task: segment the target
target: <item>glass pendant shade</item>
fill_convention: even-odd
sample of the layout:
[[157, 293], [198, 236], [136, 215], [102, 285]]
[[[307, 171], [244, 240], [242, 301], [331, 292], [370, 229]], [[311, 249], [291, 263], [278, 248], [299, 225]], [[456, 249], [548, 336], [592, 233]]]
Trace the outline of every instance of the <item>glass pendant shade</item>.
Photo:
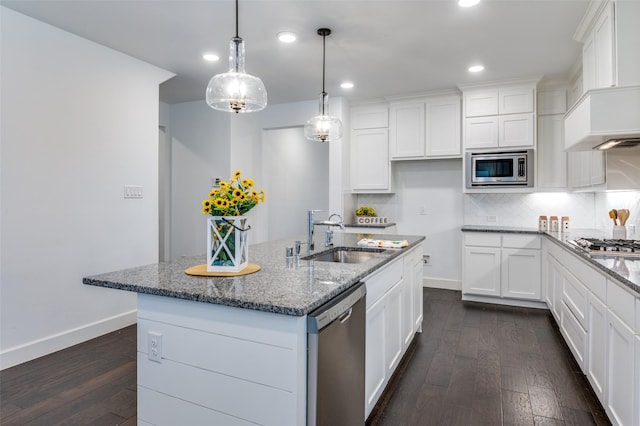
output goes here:
[[265, 108], [267, 104], [267, 93], [264, 85], [260, 78], [245, 73], [244, 40], [237, 35], [230, 40], [229, 72], [215, 75], [209, 82], [206, 91], [206, 101], [209, 106], [217, 110], [229, 112], [242, 113], [259, 111]]
[[328, 96], [325, 92], [320, 95], [320, 103], [319, 114], [308, 120], [304, 127], [304, 134], [306, 139], [314, 141], [326, 142], [327, 141], [337, 140], [341, 138], [343, 130], [342, 122], [336, 117], [329, 116], [328, 107]]

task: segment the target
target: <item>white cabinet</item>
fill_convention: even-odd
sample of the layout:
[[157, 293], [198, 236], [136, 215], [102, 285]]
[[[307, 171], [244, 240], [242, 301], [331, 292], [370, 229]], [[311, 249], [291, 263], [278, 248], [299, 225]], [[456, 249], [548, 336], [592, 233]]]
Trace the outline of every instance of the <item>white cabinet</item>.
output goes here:
[[352, 147], [351, 168], [351, 176], [352, 190], [355, 192], [389, 192], [391, 188], [391, 173], [388, 152], [388, 129], [382, 128], [374, 129], [358, 129], [352, 131], [351, 140]]
[[548, 307], [559, 324], [560, 322], [560, 306], [561, 300], [562, 278], [561, 269], [562, 267], [557, 259], [547, 253], [545, 265], [546, 270], [545, 279], [545, 299]]
[[633, 394], [634, 384], [634, 364], [637, 364], [634, 356], [635, 350], [635, 338], [633, 330], [615, 314], [610, 309], [607, 314], [607, 339], [606, 344], [608, 357], [607, 368], [606, 402], [605, 409], [611, 422], [615, 425], [633, 425], [634, 417], [634, 407], [640, 404]]
[[538, 189], [565, 189], [567, 186], [567, 169], [568, 165], [567, 154], [564, 150], [564, 119], [563, 115], [557, 114], [552, 115], [538, 116], [537, 171], [537, 185]]
[[395, 101], [390, 104], [390, 121], [389, 128], [390, 152], [391, 158], [395, 160], [412, 159], [444, 158], [459, 157], [461, 153], [460, 104], [460, 97], [456, 95], [421, 98], [407, 101]]
[[374, 104], [364, 106], [352, 107], [351, 112], [351, 137], [350, 174], [352, 191], [358, 193], [387, 193], [392, 192], [392, 177], [389, 156], [388, 109], [386, 104]]
[[583, 92], [593, 89], [615, 86], [628, 86], [640, 84], [640, 57], [637, 53], [640, 30], [637, 23], [640, 18], [640, 4], [635, 1], [608, 1], [604, 2], [592, 2], [584, 16], [593, 16], [593, 20], [583, 20], [576, 32], [576, 39], [583, 42], [582, 60], [583, 76]]
[[463, 268], [463, 281], [462, 285], [463, 299], [472, 300], [469, 296], [486, 296], [497, 298], [541, 301], [541, 270], [540, 237], [536, 235], [524, 235], [508, 234], [464, 232]]
[[413, 269], [412, 286], [413, 284], [413, 307], [412, 311], [413, 317], [413, 329], [417, 332], [422, 332], [422, 324], [424, 315], [423, 310], [423, 273], [422, 252], [423, 254], [422, 246], [419, 246], [416, 250], [416, 255], [417, 261], [414, 262]]
[[519, 86], [503, 87], [492, 87], [468, 88], [462, 87], [465, 119], [463, 140], [465, 149], [508, 148], [535, 147], [535, 82], [526, 82]]
[[605, 394], [604, 391], [606, 383], [607, 361], [607, 352], [606, 347], [602, 342], [606, 342], [607, 324], [607, 309], [605, 304], [597, 297], [590, 292], [588, 298], [587, 316], [588, 320], [587, 327], [588, 331], [587, 344], [587, 351], [585, 373], [596, 395], [600, 401], [604, 401]]
[[579, 151], [568, 153], [568, 159], [570, 186], [575, 189], [580, 188], [582, 189], [604, 184], [606, 180], [605, 152], [601, 151]]
[[573, 275], [563, 270], [562, 285], [562, 296], [560, 328], [561, 332], [565, 339], [577, 362], [583, 371], [585, 366], [587, 350], [587, 333], [586, 329], [587, 321], [587, 311], [588, 307], [587, 298], [587, 289]]
[[[635, 424], [636, 426], [640, 425], [640, 403], [638, 402], [640, 398], [640, 339], [640, 325], [636, 330], [638, 334], [635, 339], [635, 370], [635, 378], [634, 382], [635, 384], [634, 393], [636, 401], [635, 414]], [[638, 304], [640, 307], [640, 299], [638, 299]], [[637, 314], [640, 315], [640, 309]]]
[[501, 296], [509, 298], [539, 300], [541, 299], [541, 288], [540, 284], [541, 280], [541, 268], [540, 251], [536, 250], [509, 248], [503, 248], [501, 262]]
[[[422, 254], [421, 244], [408, 253], [364, 279], [367, 290], [366, 306], [365, 391], [365, 416], [369, 415], [399, 364], [416, 331], [421, 328], [422, 316], [422, 308], [420, 303], [419, 313], [416, 311], [414, 278], [416, 253]], [[420, 300], [422, 300], [422, 291], [420, 287]], [[420, 318], [419, 322], [416, 321], [418, 314]]]

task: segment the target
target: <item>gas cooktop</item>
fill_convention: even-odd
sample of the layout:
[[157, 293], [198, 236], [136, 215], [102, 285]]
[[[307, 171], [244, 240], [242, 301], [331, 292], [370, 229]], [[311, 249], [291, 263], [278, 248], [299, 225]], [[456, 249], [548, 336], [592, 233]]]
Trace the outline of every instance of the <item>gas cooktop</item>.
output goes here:
[[572, 244], [590, 254], [598, 256], [640, 257], [640, 241], [636, 240], [603, 239], [586, 238], [579, 238], [579, 239], [568, 241]]

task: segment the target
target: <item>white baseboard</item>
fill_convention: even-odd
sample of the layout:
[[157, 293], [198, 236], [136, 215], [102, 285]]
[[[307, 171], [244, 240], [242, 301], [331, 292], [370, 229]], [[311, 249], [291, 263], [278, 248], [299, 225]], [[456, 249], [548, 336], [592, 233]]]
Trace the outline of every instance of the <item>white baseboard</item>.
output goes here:
[[511, 306], [524, 307], [531, 308], [544, 309], [548, 310], [546, 302], [537, 301], [533, 301], [513, 299], [503, 299], [495, 297], [480, 296], [472, 295], [468, 295], [462, 294], [462, 301], [471, 301], [475, 302], [495, 304]]
[[432, 278], [424, 277], [423, 280], [423, 287], [435, 288], [453, 290], [461, 290], [461, 281], [457, 280], [437, 278]]
[[13, 347], [0, 352], [0, 370], [8, 368], [69, 347], [117, 330], [136, 323], [137, 310], [133, 310], [121, 314], [79, 327]]

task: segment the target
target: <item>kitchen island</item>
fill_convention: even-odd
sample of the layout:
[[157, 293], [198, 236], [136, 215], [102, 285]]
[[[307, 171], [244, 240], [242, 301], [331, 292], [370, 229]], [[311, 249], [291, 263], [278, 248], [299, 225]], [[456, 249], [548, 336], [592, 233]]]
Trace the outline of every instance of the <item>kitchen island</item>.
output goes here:
[[[307, 381], [307, 314], [361, 281], [376, 283], [367, 296], [367, 305], [379, 305], [387, 292], [384, 281], [389, 280], [389, 287], [403, 289], [399, 313], [414, 312], [397, 335], [402, 342], [406, 331], [412, 336], [421, 324], [421, 304], [419, 315], [412, 289], [423, 287], [403, 268], [411, 253], [417, 253], [424, 236], [384, 236], [380, 238], [409, 241], [408, 248], [384, 250], [359, 265], [285, 258], [286, 247], [295, 245], [292, 239], [249, 246], [249, 259], [262, 268], [256, 273], [244, 276], [217, 278], [188, 276], [183, 270], [206, 261], [204, 256], [184, 257], [174, 262], [155, 264], [84, 278], [84, 284], [138, 292], [138, 424], [221, 424], [230, 425], [251, 424], [306, 425]], [[367, 380], [378, 398], [389, 378], [387, 373], [381, 381], [367, 370]], [[334, 246], [357, 248], [357, 235], [342, 234], [335, 237]], [[398, 353], [392, 359], [380, 357], [388, 365], [397, 366]], [[366, 345], [383, 353], [385, 347], [371, 344]], [[417, 284], [405, 288], [402, 284], [404, 274], [406, 283]], [[369, 398], [363, 404], [375, 404], [375, 399]], [[414, 254], [411, 264], [418, 258]]]

